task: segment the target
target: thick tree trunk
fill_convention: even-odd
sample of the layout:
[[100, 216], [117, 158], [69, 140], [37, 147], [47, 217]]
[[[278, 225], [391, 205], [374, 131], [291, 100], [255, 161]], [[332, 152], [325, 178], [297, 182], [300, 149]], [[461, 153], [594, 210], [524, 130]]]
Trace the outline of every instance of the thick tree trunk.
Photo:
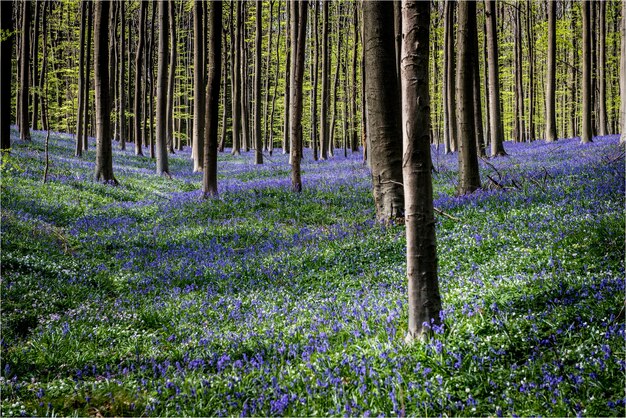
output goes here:
[[[12, 71], [4, 70], [0, 72], [0, 88], [2, 92], [0, 96], [0, 106], [3, 110], [0, 114], [0, 150], [3, 152], [9, 152], [11, 145], [10, 131], [11, 121], [11, 110], [10, 112], [12, 93]], [[0, 18], [0, 29], [5, 33], [9, 34], [0, 44], [0, 61], [4, 63], [11, 61], [14, 37], [13, 30], [13, 1], [2, 1], [0, 4], [1, 17]]]
[[320, 121], [320, 159], [324, 160], [328, 158], [329, 128], [329, 123], [328, 118], [330, 99], [330, 90], [329, 77], [330, 71], [329, 48], [329, 2], [325, 1], [322, 4], [322, 57], [321, 80], [321, 98]]
[[400, 98], [397, 89], [388, 87], [398, 85], [397, 78], [393, 25], [393, 3], [384, 1], [368, 1], [363, 3], [364, 34], [363, 38], [365, 67], [368, 134], [370, 138], [368, 153], [371, 164], [374, 197], [377, 221], [386, 222], [403, 217], [404, 207], [404, 196], [402, 182], [402, 158]]
[[94, 71], [95, 96], [96, 112], [96, 150], [95, 181], [118, 184], [113, 174], [111, 134], [110, 124], [111, 116], [111, 111], [109, 90], [110, 86], [109, 81], [109, 30], [108, 26], [110, 1], [96, 1], [95, 8]]
[[31, 18], [31, 2], [25, 0], [23, 3], [22, 26], [22, 35], [20, 71], [20, 96], [19, 98], [20, 108], [18, 113], [19, 121], [20, 140], [31, 141], [29, 119], [29, 101], [30, 79], [29, 75], [30, 59], [30, 40]]
[[291, 0], [291, 19], [292, 63], [292, 70], [291, 97], [290, 126], [291, 148], [290, 152], [291, 166], [291, 183], [292, 191], [297, 192], [302, 192], [302, 187], [301, 170], [300, 166], [302, 157], [302, 151], [301, 146], [302, 140], [303, 80], [305, 61], [305, 50], [306, 28], [308, 5], [308, 1], [305, 0], [301, 1]]
[[476, 16], [476, 2], [463, 0], [458, 2], [457, 47], [457, 72], [456, 76], [457, 112], [459, 133], [459, 151], [458, 155], [459, 167], [459, 180], [458, 191], [459, 195], [470, 193], [481, 187], [480, 182], [476, 145], [476, 130], [474, 114], [474, 103], [473, 72], [478, 68], [473, 66], [473, 56], [477, 55]]
[[210, 23], [210, 32], [208, 50], [208, 63], [209, 67], [208, 74], [206, 98], [206, 113], [204, 157], [203, 160], [204, 165], [203, 182], [203, 192], [205, 197], [210, 196], [217, 196], [218, 192], [217, 181], [217, 131], [219, 104], [220, 74], [222, 65], [221, 61], [222, 55], [222, 44], [221, 40], [222, 28], [222, 1], [213, 1], [210, 5], [209, 15]]
[[274, 13], [274, 0], [270, 0], [269, 20], [268, 31], [268, 40], [266, 66], [263, 110], [263, 128], [262, 134], [263, 150], [265, 151], [269, 150], [268, 140], [270, 136], [271, 128], [269, 125], [269, 112], [270, 90], [272, 47], [273, 42], [272, 37], [274, 30], [274, 23], [273, 19]]
[[194, 21], [194, 38], [193, 42], [194, 50], [194, 77], [193, 84], [194, 82], [193, 136], [192, 146], [193, 168], [194, 172], [202, 171], [204, 164], [203, 159], [204, 157], [205, 127], [205, 69], [203, 65], [206, 46], [204, 43], [203, 28], [203, 2], [199, 0], [195, 0], [193, 5]]
[[261, 85], [262, 63], [261, 59], [262, 39], [262, 2], [259, 0], [256, 4], [256, 24], [255, 47], [255, 83], [254, 90], [255, 112], [254, 118], [255, 120], [254, 132], [255, 146], [255, 164], [263, 164], [263, 151], [261, 125]]
[[592, 142], [592, 100], [591, 83], [592, 79], [591, 56], [591, 7], [592, 5], [590, 0], [583, 0], [582, 5], [582, 30], [583, 34], [582, 41], [582, 59], [583, 63], [582, 80], [582, 120], [581, 143], [587, 143]]
[[489, 81], [490, 131], [491, 156], [493, 157], [506, 155], [503, 145], [503, 141], [504, 133], [501, 112], [501, 103], [499, 73], [499, 66], [496, 15], [495, 0], [485, 0], [487, 23], [487, 33]]
[[546, 125], [545, 138], [546, 142], [552, 142], [557, 140], [556, 125], [555, 94], [556, 66], [556, 2], [551, 1], [547, 3], [548, 17], [548, 45], [546, 77]]
[[429, 64], [429, 40], [430, 6], [428, 2], [402, 0], [403, 27], [401, 67], [402, 80], [403, 174], [405, 188], [404, 205], [406, 209], [405, 222], [407, 249], [408, 311], [408, 330], [405, 340], [408, 344], [417, 339], [422, 339], [440, 320], [441, 302], [437, 273], [437, 260], [435, 224], [433, 209], [433, 191], [431, 173], [430, 144], [429, 134], [430, 129]]
[[141, 78], [142, 70], [142, 63], [144, 52], [146, 21], [146, 14], [148, 3], [147, 1], [140, 1], [139, 30], [139, 37], [135, 60], [135, 76], [134, 113], [135, 117], [134, 119], [135, 155], [143, 155], [142, 144], [141, 126], [142, 122], [141, 108], [141, 104], [144, 100], [141, 93], [141, 88], [142, 82]]
[[169, 37], [168, 30], [168, 0], [158, 0], [159, 24], [158, 67], [157, 82], [156, 126], [156, 139], [155, 143], [156, 165], [156, 174], [170, 176], [168, 161], [168, 146], [167, 142], [168, 126], [167, 107], [168, 109], [168, 76], [167, 72], [168, 50], [168, 41]]

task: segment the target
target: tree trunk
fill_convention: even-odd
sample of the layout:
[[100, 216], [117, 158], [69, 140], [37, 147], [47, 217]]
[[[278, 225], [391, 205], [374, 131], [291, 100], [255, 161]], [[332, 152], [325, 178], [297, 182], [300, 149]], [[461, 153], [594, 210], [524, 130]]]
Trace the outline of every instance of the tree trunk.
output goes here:
[[314, 5], [313, 31], [314, 33], [314, 51], [313, 68], [311, 116], [311, 137], [313, 156], [314, 161], [317, 161], [319, 157], [318, 150], [319, 139], [318, 130], [316, 125], [318, 116], [318, 89], [319, 59], [319, 2], [315, 0]]
[[213, 1], [210, 5], [209, 15], [210, 23], [210, 34], [208, 44], [208, 63], [209, 67], [208, 74], [206, 98], [206, 116], [204, 156], [203, 161], [204, 165], [203, 182], [203, 192], [205, 197], [218, 195], [217, 180], [217, 131], [219, 104], [220, 74], [222, 65], [221, 61], [222, 55], [222, 45], [221, 41], [222, 31], [222, 1]]
[[455, 62], [454, 39], [454, 12], [455, 2], [451, 0], [445, 0], [445, 9], [444, 26], [445, 30], [444, 45], [444, 69], [445, 67], [444, 84], [445, 95], [444, 104], [444, 109], [446, 120], [445, 124], [447, 132], [444, 137], [444, 147], [445, 153], [455, 152], [458, 146], [457, 129], [457, 124], [455, 88]]
[[535, 115], [535, 83], [534, 79], [535, 65], [535, 60], [534, 41], [532, 19], [532, 2], [529, 0], [526, 3], [526, 26], [527, 30], [526, 33], [528, 50], [529, 80], [529, 94], [528, 92], [529, 102], [528, 129], [528, 138], [530, 142], [536, 139], [534, 119]]
[[496, 18], [495, 0], [485, 0], [487, 23], [488, 65], [489, 75], [489, 82], [490, 130], [491, 156], [493, 157], [506, 155], [503, 145], [503, 141], [504, 133], [501, 112], [501, 103], [499, 73], [499, 63]]
[[273, 19], [274, 13], [274, 0], [270, 0], [269, 22], [268, 29], [268, 37], [267, 56], [266, 63], [265, 84], [263, 108], [263, 120], [264, 128], [262, 132], [263, 141], [263, 151], [269, 150], [268, 140], [270, 136], [271, 128], [268, 124], [269, 120], [270, 82], [271, 76], [272, 40], [272, 35], [274, 31], [274, 23]]
[[175, 7], [174, 0], [168, 0], [169, 16], [170, 41], [169, 68], [167, 90], [167, 112], [166, 116], [167, 120], [167, 145], [169, 152], [173, 154], [175, 153], [174, 146], [174, 90], [176, 67], [177, 41], [176, 30]]
[[144, 100], [141, 94], [141, 88], [142, 82], [141, 78], [142, 70], [142, 62], [144, 51], [146, 24], [146, 14], [148, 2], [144, 0], [140, 1], [140, 12], [138, 25], [139, 27], [139, 36], [135, 62], [135, 82], [134, 113], [135, 117], [134, 121], [135, 141], [135, 155], [143, 155], [142, 146], [141, 124], [142, 120], [141, 111], [141, 104]]
[[458, 195], [471, 193], [480, 187], [480, 181], [476, 145], [476, 130], [474, 114], [474, 105], [473, 72], [478, 69], [472, 65], [473, 56], [477, 55], [476, 16], [476, 2], [463, 0], [458, 2], [457, 47], [457, 67], [456, 82], [459, 147], [458, 159], [459, 163], [459, 178]]
[[[276, 66], [275, 73], [274, 86], [272, 98], [272, 103], [269, 121], [269, 136], [268, 145], [270, 157], [273, 152], [274, 143], [274, 139], [273, 135], [274, 131], [274, 124], [275, 106], [276, 102], [278, 85], [280, 68], [280, 61], [276, 58]], [[276, 57], [278, 57], [280, 52], [280, 48], [281, 28], [280, 19], [278, 19], [278, 25], [277, 23], [278, 30], [276, 46]], [[278, 5], [278, 9], [280, 12], [280, 1]]]
[[351, 148], [352, 152], [358, 152], [359, 148], [359, 143], [356, 118], [357, 112], [357, 94], [358, 90], [357, 77], [357, 65], [359, 24], [358, 23], [358, 4], [356, 1], [353, 5], [353, 34], [352, 69], [352, 89], [351, 112]]
[[330, 71], [329, 48], [329, 2], [325, 1], [322, 4], [322, 57], [321, 80], [321, 97], [320, 120], [320, 159], [324, 160], [328, 158], [329, 126], [328, 115], [330, 96], [330, 90], [329, 77]]
[[196, 172], [202, 171], [204, 164], [203, 160], [204, 156], [205, 128], [205, 69], [203, 65], [206, 46], [204, 43], [203, 28], [203, 2], [199, 0], [195, 0], [193, 5], [194, 21], [194, 38], [193, 42], [194, 52], [194, 77], [193, 81], [194, 85], [193, 134], [192, 148], [193, 164], [193, 171]]
[[621, 131], [620, 140], [620, 144], [626, 144], [626, 69], [626, 19], [623, 17], [626, 16], [626, 2], [622, 1], [622, 15], [620, 31], [621, 31], [621, 43], [620, 66], [620, 98], [621, 96], [620, 105], [620, 125]]
[[[34, 29], [32, 55], [32, 76], [33, 84], [35, 84], [35, 79], [38, 67], [39, 45], [40, 9], [42, 5], [40, 0], [34, 1], [35, 8]], [[39, 97], [41, 93], [38, 93], [36, 89], [32, 93], [32, 103], [33, 109], [32, 113], [31, 126], [33, 130], [38, 130], [38, 111]], [[83, 43], [81, 41], [81, 54], [82, 52], [82, 47]], [[82, 32], [82, 25], [81, 30]]]
[[111, 111], [109, 89], [109, 36], [109, 1], [96, 1], [95, 6], [95, 14], [94, 18], [95, 24], [94, 55], [94, 73], [96, 116], [96, 151], [95, 180], [109, 183], [118, 184], [113, 174], [112, 152], [110, 122], [111, 118]]
[[[0, 89], [4, 92], [0, 96], [0, 106], [3, 110], [0, 114], [0, 149], [2, 153], [9, 152], [11, 145], [10, 131], [11, 121], [11, 101], [13, 92], [12, 87], [12, 71], [4, 70], [0, 72]], [[14, 37], [13, 30], [13, 1], [2, 1], [0, 4], [1, 17], [0, 18], [0, 29], [9, 35], [0, 43], [0, 61], [6, 63], [11, 61]]]
[[337, 5], [339, 9], [338, 14], [339, 16], [337, 24], [337, 59], [332, 89], [333, 93], [331, 115], [331, 120], [329, 130], [329, 149], [328, 151], [330, 156], [334, 156], [335, 138], [335, 129], [337, 114], [338, 88], [339, 74], [340, 70], [342, 38], [341, 30], [344, 25], [344, 19], [342, 19], [341, 5], [339, 2]]
[[606, 1], [601, 1], [597, 3], [599, 11], [598, 16], [599, 31], [598, 32], [599, 41], [598, 56], [598, 64], [597, 68], [598, 72], [598, 123], [598, 135], [602, 136], [607, 135], [607, 119], [606, 96], [606, 14]]
[[404, 207], [404, 196], [402, 182], [402, 159], [400, 98], [397, 89], [388, 86], [398, 86], [394, 43], [393, 4], [385, 1], [368, 1], [363, 3], [364, 34], [363, 38], [365, 69], [368, 134], [370, 138], [370, 146], [368, 152], [371, 163], [373, 190], [377, 221], [386, 222], [403, 217]]
[[[240, 155], [241, 139], [241, 103], [242, 99], [241, 90], [241, 71], [240, 73], [241, 50], [239, 47], [241, 36], [241, 30], [239, 22], [241, 19], [241, 2], [236, 2], [236, 19], [234, 15], [231, 20], [231, 56], [234, 52], [234, 58], [232, 62], [233, 86], [232, 108], [233, 134], [233, 142], [232, 155]], [[232, 1], [231, 3], [231, 11], [232, 9]]]
[[263, 164], [263, 151], [261, 125], [261, 85], [262, 63], [261, 59], [262, 39], [262, 2], [258, 1], [256, 4], [256, 23], [255, 56], [255, 83], [254, 90], [255, 112], [255, 131], [254, 135], [255, 143], [255, 164]]
[[75, 154], [78, 158], [82, 156], [83, 146], [82, 142], [83, 138], [83, 132], [85, 117], [84, 97], [85, 93], [84, 70], [86, 66], [85, 61], [85, 48], [88, 48], [85, 41], [87, 17], [87, 0], [81, 0], [81, 16], [79, 54], [78, 83], [78, 109], [76, 135], [76, 141]]
[[484, 133], [483, 127], [482, 108], [480, 86], [479, 56], [478, 49], [478, 33], [477, 28], [471, 32], [471, 41], [475, 48], [472, 57], [471, 55], [472, 65], [472, 95], [474, 118], [476, 147], [477, 157], [486, 157]]
[[26, 0], [23, 3], [22, 26], [22, 35], [20, 73], [20, 108], [18, 113], [19, 119], [19, 123], [20, 139], [26, 141], [30, 141], [31, 137], [29, 123], [29, 100], [30, 80], [29, 76], [30, 60], [30, 40], [31, 18], [31, 2]]
[[552, 142], [557, 140], [556, 125], [555, 94], [556, 66], [556, 1], [551, 1], [547, 3], [548, 17], [548, 46], [546, 76], [546, 127], [545, 138], [546, 142]]
[[155, 143], [156, 165], [156, 174], [169, 176], [167, 137], [168, 129], [168, 119], [167, 115], [168, 101], [168, 76], [167, 72], [168, 50], [168, 0], [158, 0], [159, 24], [159, 35], [158, 56], [157, 93], [156, 116], [156, 139]]
[[285, 84], [284, 107], [284, 123], [282, 147], [283, 154], [289, 153], [290, 145], [289, 141], [290, 137], [290, 111], [291, 107], [290, 103], [291, 95], [290, 91], [291, 81], [291, 59], [293, 44], [291, 33], [291, 12], [292, 8], [289, 2], [291, 0], [287, 0], [286, 7], [286, 12], [287, 16], [286, 21], [286, 50], [285, 73]]
[[518, 142], [524, 142], [526, 139], [525, 135], [524, 110], [524, 86], [523, 82], [522, 29], [520, 3], [513, 5], [514, 9], [515, 23], [514, 21], [515, 34], [514, 38], [515, 58], [515, 86], [515, 140]]
[[118, 90], [119, 112], [118, 121], [119, 119], [119, 129], [120, 149], [125, 150], [127, 138], [126, 135], [126, 112], [125, 99], [126, 101], [125, 92], [126, 85], [125, 78], [125, 65], [126, 47], [125, 22], [126, 18], [125, 13], [125, 2], [121, 0], [120, 5], [120, 49], [119, 70], [118, 81], [119, 85]]
[[403, 181], [405, 186], [404, 203], [406, 210], [405, 216], [408, 293], [408, 330], [405, 340], [408, 344], [416, 339], [421, 340], [432, 326], [440, 322], [441, 301], [437, 273], [437, 260], [435, 224], [433, 209], [433, 191], [431, 173], [430, 144], [429, 134], [430, 129], [429, 64], [429, 40], [430, 6], [428, 2], [402, 0], [403, 29], [401, 67], [402, 83], [403, 171]]
[[[91, 64], [91, 52], [93, 25], [93, 1], [87, 1], [87, 23], [86, 48], [86, 52], [84, 74], [83, 81], [84, 79], [84, 94], [83, 103], [84, 107], [83, 111], [84, 117], [83, 127], [82, 146], [83, 151], [88, 150], [89, 126], [88, 122], [92, 120], [90, 116], [90, 78], [92, 65]], [[44, 70], [42, 67], [42, 81], [43, 77]], [[44, 62], [46, 61], [46, 57], [44, 55]], [[39, 85], [44, 85], [41, 81]], [[93, 132], [93, 122], [91, 128]]]
[[297, 192], [302, 192], [302, 183], [300, 167], [302, 156], [301, 144], [302, 140], [303, 80], [305, 61], [305, 50], [306, 28], [308, 5], [308, 1], [304, 0], [302, 1], [290, 0], [291, 12], [291, 27], [292, 59], [291, 63], [292, 69], [292, 81], [290, 90], [292, 95], [290, 103], [291, 107], [290, 114], [290, 130], [291, 144], [290, 157], [292, 162], [291, 167], [291, 175], [292, 191]]
[[582, 5], [582, 29], [583, 33], [582, 42], [582, 59], [583, 63], [582, 80], [582, 120], [581, 143], [587, 143], [592, 142], [592, 103], [591, 80], [592, 76], [591, 59], [591, 4], [590, 0], [583, 0]]

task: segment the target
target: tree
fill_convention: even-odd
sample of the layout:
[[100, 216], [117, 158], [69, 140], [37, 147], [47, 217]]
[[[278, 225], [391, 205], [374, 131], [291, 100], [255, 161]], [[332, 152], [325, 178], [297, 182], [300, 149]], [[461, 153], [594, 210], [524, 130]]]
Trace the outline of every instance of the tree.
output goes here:
[[19, 103], [20, 105], [18, 114], [20, 137], [21, 140], [30, 141], [31, 139], [29, 120], [29, 98], [30, 80], [29, 76], [30, 58], [30, 39], [31, 17], [31, 1], [23, 0], [22, 28], [21, 60], [20, 73], [20, 82], [21, 80]]
[[169, 36], [170, 40], [169, 63], [169, 69], [167, 85], [167, 109], [166, 113], [167, 127], [167, 144], [170, 153], [174, 154], [174, 89], [176, 68], [177, 44], [176, 28], [175, 9], [175, 5], [174, 0], [168, 0], [169, 16], [168, 15], [170, 32]]
[[134, 110], [135, 120], [134, 118], [135, 155], [143, 155], [142, 146], [142, 142], [141, 127], [142, 123], [141, 108], [141, 103], [145, 101], [141, 94], [141, 81], [142, 67], [144, 52], [146, 24], [146, 15], [148, 2], [144, 0], [140, 1], [140, 12], [138, 25], [139, 27], [139, 35], [135, 61], [135, 79]]
[[82, 157], [83, 146], [82, 142], [86, 108], [85, 108], [83, 103], [86, 93], [84, 75], [86, 65], [85, 64], [85, 48], [89, 48], [85, 44], [86, 29], [87, 23], [87, 0], [81, 0], [81, 15], [79, 55], [78, 84], [78, 112], [76, 134], [76, 139], [75, 156]]
[[302, 192], [302, 184], [300, 166], [302, 155], [301, 151], [302, 135], [302, 114], [303, 96], [302, 91], [303, 87], [306, 29], [308, 6], [308, 1], [304, 0], [302, 1], [290, 0], [291, 12], [291, 36], [292, 44], [291, 79], [290, 122], [290, 138], [291, 148], [290, 152], [291, 166], [291, 173], [292, 191], [297, 192]]
[[456, 84], [459, 149], [458, 157], [459, 165], [459, 176], [458, 195], [471, 193], [480, 187], [480, 181], [476, 145], [476, 130], [474, 114], [474, 72], [479, 69], [473, 67], [473, 57], [477, 55], [476, 2], [463, 0], [458, 2], [457, 47], [457, 63]]
[[206, 98], [206, 112], [204, 156], [203, 161], [204, 165], [203, 174], [203, 193], [205, 197], [218, 195], [217, 181], [217, 133], [220, 83], [220, 73], [222, 65], [222, 43], [221, 39], [222, 27], [222, 1], [215, 1], [210, 4], [209, 16], [210, 24], [210, 30], [208, 50], [208, 63], [209, 67], [208, 74]]
[[520, 142], [526, 141], [525, 140], [524, 107], [524, 89], [522, 55], [522, 35], [521, 10], [521, 5], [519, 3], [513, 6], [514, 20], [514, 37], [515, 77], [515, 122], [514, 137], [515, 141]]
[[[41, 0], [36, 0], [34, 3], [35, 7], [34, 26], [34, 32], [32, 38], [33, 45], [32, 46], [32, 80], [34, 86], [35, 84], [35, 79], [38, 67], [39, 47], [39, 35]], [[38, 92], [35, 88], [32, 93], [32, 111], [31, 126], [33, 130], [38, 130], [38, 112], [39, 96]]]
[[110, 2], [105, 0], [99, 0], [95, 4], [94, 70], [96, 117], [96, 154], [95, 177], [96, 181], [102, 181], [106, 183], [118, 183], [113, 174], [111, 135], [110, 123], [111, 117], [109, 70], [109, 30], [108, 26]]
[[[236, 11], [237, 21], [234, 16], [231, 20], [231, 50], [232, 88], [233, 93], [232, 98], [232, 130], [233, 142], [232, 155], [240, 155], [241, 137], [241, 75], [240, 69], [241, 51], [239, 44], [241, 41], [241, 26], [239, 22], [241, 19], [241, 1], [231, 2], [231, 16], [232, 14], [232, 3], [236, 3]], [[233, 27], [236, 27], [236, 32], [233, 34]]]
[[552, 142], [557, 140], [556, 125], [555, 94], [556, 64], [556, 1], [551, 1], [547, 3], [548, 17], [548, 53], [546, 73], [546, 125], [545, 138], [546, 142]]
[[598, 39], [599, 37], [597, 56], [598, 54], [598, 63], [597, 67], [598, 75], [598, 122], [598, 135], [603, 136], [607, 134], [607, 119], [606, 96], [606, 13], [606, 1], [601, 1], [597, 2], [598, 10]]
[[404, 199], [402, 181], [402, 157], [400, 99], [397, 88], [393, 87], [398, 85], [397, 79], [393, 20], [394, 16], [393, 3], [384, 1], [367, 1], [363, 3], [365, 67], [368, 130], [370, 138], [370, 147], [368, 151], [371, 162], [373, 189], [377, 220], [384, 222], [403, 217], [404, 207]]
[[255, 112], [255, 131], [254, 135], [255, 141], [255, 164], [263, 164], [261, 121], [261, 85], [262, 63], [261, 59], [262, 39], [262, 2], [258, 1], [256, 4], [256, 28], [255, 51], [255, 84], [254, 88]]
[[591, 84], [592, 80], [591, 53], [591, 2], [588, 0], [582, 0], [582, 59], [583, 63], [582, 80], [582, 120], [581, 143], [587, 143], [592, 142], [592, 99]]
[[205, 69], [202, 64], [204, 61], [204, 56], [206, 49], [204, 42], [203, 29], [203, 2], [199, 0], [195, 0], [193, 6], [194, 38], [193, 42], [194, 50], [194, 76], [193, 85], [194, 83], [193, 135], [192, 148], [194, 172], [202, 171], [203, 167], [205, 132]]
[[324, 160], [328, 158], [327, 152], [329, 139], [329, 125], [328, 116], [330, 97], [330, 90], [329, 77], [330, 71], [329, 48], [329, 2], [323, 0], [322, 5], [322, 42], [321, 93], [320, 124], [320, 159]]
[[528, 126], [528, 139], [531, 141], [535, 140], [535, 125], [534, 121], [535, 113], [535, 83], [534, 79], [535, 71], [535, 54], [533, 42], [534, 38], [533, 34], [532, 15], [532, 1], [526, 1], [526, 31], [529, 72], [529, 87], [528, 91], [529, 103]]
[[[0, 150], [9, 152], [11, 145], [10, 135], [11, 113], [9, 110], [11, 106], [12, 88], [11, 71], [4, 70], [0, 72], [0, 88], [3, 92], [0, 96], [0, 106], [3, 110], [0, 114]], [[9, 34], [5, 37], [3, 37], [0, 43], [0, 61], [6, 63], [11, 61], [14, 35], [13, 32], [13, 23], [12, 19], [13, 11], [13, 1], [2, 1], [0, 4], [0, 10], [1, 14], [0, 21], [0, 31], [4, 34]]]
[[501, 103], [499, 73], [499, 63], [495, 1], [493, 0], [485, 0], [487, 23], [487, 30], [486, 35], [487, 39], [489, 84], [489, 100], [490, 130], [491, 156], [493, 157], [506, 155], [503, 145], [503, 140], [504, 132], [500, 105], [501, 107]]
[[622, 2], [622, 15], [620, 31], [621, 29], [621, 43], [620, 66], [620, 98], [621, 96], [620, 105], [620, 125], [621, 129], [620, 144], [626, 144], [626, 98], [626, 74], [626, 19], [623, 17], [626, 16], [626, 2]]
[[168, 49], [168, 0], [158, 0], [159, 24], [159, 31], [157, 89], [156, 122], [156, 148], [155, 152], [156, 156], [156, 174], [169, 176], [167, 140], [168, 126], [167, 110], [168, 104], [168, 88], [167, 71]]
[[422, 339], [428, 331], [424, 324], [436, 324], [440, 323], [441, 300], [438, 283], [435, 226], [431, 172], [430, 143], [429, 134], [430, 130], [429, 63], [429, 40], [430, 6], [429, 2], [402, 0], [402, 20], [403, 30], [401, 59], [402, 97], [403, 171], [405, 212], [405, 222], [407, 246], [408, 311], [408, 330], [405, 340], [409, 343], [416, 339]]
[[444, 145], [445, 153], [453, 152], [457, 150], [457, 121], [455, 101], [455, 65], [454, 42], [454, 8], [455, 2], [451, 0], [446, 0], [445, 5], [444, 26], [445, 30], [444, 45], [444, 97], [444, 123], [446, 131], [444, 133]]

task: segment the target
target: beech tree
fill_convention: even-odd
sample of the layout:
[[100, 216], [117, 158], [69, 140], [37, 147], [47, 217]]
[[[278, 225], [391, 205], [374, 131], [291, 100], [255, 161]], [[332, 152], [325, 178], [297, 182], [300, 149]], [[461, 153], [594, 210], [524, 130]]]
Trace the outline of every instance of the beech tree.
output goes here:
[[[11, 115], [10, 111], [12, 94], [12, 71], [2, 70], [0, 73], [0, 88], [3, 92], [0, 95], [0, 106], [3, 110], [0, 114], [0, 150], [9, 152], [11, 145], [10, 135]], [[11, 61], [14, 34], [13, 33], [13, 23], [12, 19], [13, 11], [13, 1], [2, 1], [0, 4], [1, 17], [0, 18], [0, 31], [8, 36], [2, 38], [0, 42], [0, 61], [4, 63]]]
[[18, 115], [20, 136], [20, 140], [30, 141], [31, 139], [29, 120], [29, 100], [30, 78], [30, 39], [31, 17], [31, 1], [23, 1], [22, 26], [22, 33], [20, 77], [20, 91]]
[[256, 4], [256, 22], [255, 55], [255, 85], [254, 89], [255, 103], [255, 116], [254, 132], [255, 144], [255, 164], [263, 164], [261, 121], [261, 90], [262, 58], [261, 54], [262, 42], [262, 2], [258, 1]]
[[590, 0], [582, 0], [582, 59], [583, 63], [582, 74], [582, 120], [581, 143], [587, 143], [592, 142], [592, 95], [591, 88], [592, 80], [591, 49], [591, 4]]
[[620, 66], [620, 94], [622, 99], [620, 102], [620, 125], [621, 129], [620, 144], [626, 144], [626, 100], [623, 98], [626, 98], [626, 19], [623, 18], [626, 16], [626, 2], [622, 2], [621, 34], [621, 43]]
[[402, 180], [402, 157], [400, 99], [397, 88], [393, 87], [398, 85], [397, 78], [393, 19], [394, 19], [393, 3], [384, 1], [365, 1], [363, 5], [364, 35], [364, 59], [366, 84], [365, 89], [367, 105], [368, 133], [370, 140], [368, 155], [371, 161], [373, 192], [376, 209], [376, 218], [381, 222], [386, 222], [403, 217], [404, 207], [404, 198]]
[[548, 46], [546, 78], [546, 123], [545, 138], [546, 142], [552, 142], [557, 139], [556, 126], [555, 94], [556, 64], [556, 1], [550, 1], [547, 3], [548, 17]]
[[156, 173], [159, 175], [170, 175], [169, 171], [167, 142], [168, 126], [167, 110], [168, 104], [168, 79], [167, 75], [168, 47], [168, 0], [158, 0], [159, 24], [158, 66], [157, 85], [156, 125], [156, 139], [155, 143], [156, 165]]
[[98, 0], [95, 4], [95, 13], [94, 17], [95, 25], [94, 31], [95, 35], [94, 42], [94, 74], [96, 117], [96, 153], [95, 176], [96, 181], [118, 184], [113, 174], [111, 134], [110, 124], [111, 118], [110, 88], [109, 77], [109, 30], [108, 26], [109, 20], [110, 2], [106, 0]]
[[429, 55], [430, 4], [427, 2], [402, 0], [402, 25], [403, 29], [401, 60], [403, 163], [404, 199], [406, 211], [405, 220], [407, 247], [408, 311], [408, 330], [405, 341], [409, 343], [416, 339], [422, 339], [429, 330], [428, 325], [440, 324], [441, 301], [437, 273], [437, 259], [430, 151], [430, 138]]
[[489, 85], [489, 99], [490, 131], [491, 157], [506, 155], [503, 145], [503, 140], [504, 132], [501, 111], [501, 102], [499, 72], [499, 62], [497, 32], [495, 0], [485, 0], [485, 13], [487, 20], [487, 31], [485, 35], [487, 39], [488, 63]]
[[203, 29], [203, 1], [199, 0], [194, 0], [193, 8], [194, 20], [194, 39], [193, 43], [194, 49], [194, 96], [193, 138], [192, 147], [193, 168], [194, 172], [202, 171], [203, 166], [205, 133], [205, 68], [203, 68], [204, 56], [206, 49], [204, 42]]
[[[146, 23], [146, 15], [148, 2], [144, 0], [140, 1], [139, 29], [138, 27], [139, 35], [135, 61], [135, 79], [134, 110], [134, 125], [135, 155], [143, 155], [142, 142], [142, 113], [141, 104], [146, 102], [141, 96], [142, 74], [142, 66], [144, 54]], [[144, 79], [144, 84], [148, 81]]]

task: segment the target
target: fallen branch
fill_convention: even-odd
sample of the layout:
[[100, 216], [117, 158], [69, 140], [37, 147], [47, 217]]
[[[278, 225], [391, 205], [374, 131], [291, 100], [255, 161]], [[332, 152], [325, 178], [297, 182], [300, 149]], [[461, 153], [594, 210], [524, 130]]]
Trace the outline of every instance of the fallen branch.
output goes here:
[[452, 220], [459, 222], [462, 220], [449, 214], [435, 207], [433, 207], [433, 210], [440, 215], [444, 216]]

